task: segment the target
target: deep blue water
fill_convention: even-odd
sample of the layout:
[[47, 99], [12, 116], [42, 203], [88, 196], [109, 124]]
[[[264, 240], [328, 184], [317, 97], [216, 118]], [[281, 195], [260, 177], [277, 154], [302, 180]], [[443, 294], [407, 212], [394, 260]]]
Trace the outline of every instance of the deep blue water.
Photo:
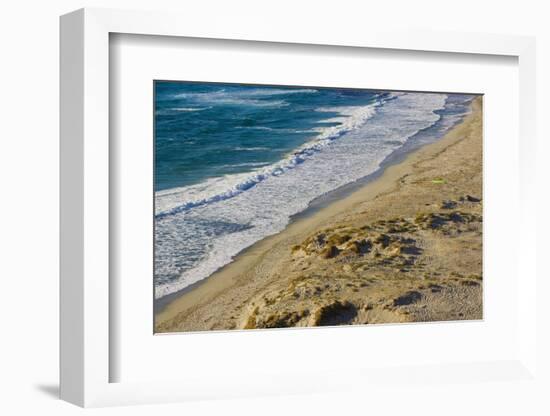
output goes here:
[[338, 112], [320, 112], [315, 110], [321, 107], [358, 106], [370, 104], [379, 94], [367, 91], [357, 90], [243, 86], [227, 84], [202, 84], [171, 82], [156, 82], [155, 148], [156, 152], [155, 187], [159, 190], [196, 184], [208, 178], [235, 173], [246, 172], [274, 163], [313, 137], [320, 128], [338, 125], [328, 119], [338, 116]]
[[155, 295], [157, 299], [184, 288], [205, 278], [232, 260], [234, 256], [257, 241], [284, 229], [292, 217], [308, 208], [313, 201], [342, 189], [376, 172], [382, 163], [395, 154], [402, 154], [439, 139], [468, 113], [472, 95], [433, 93], [412, 93], [306, 87], [259, 86], [174, 82], [156, 82], [155, 90]]

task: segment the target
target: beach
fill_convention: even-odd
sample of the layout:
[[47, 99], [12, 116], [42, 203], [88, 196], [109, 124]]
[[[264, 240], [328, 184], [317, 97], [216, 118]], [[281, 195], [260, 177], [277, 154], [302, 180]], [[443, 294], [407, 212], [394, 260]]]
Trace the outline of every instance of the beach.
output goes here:
[[482, 319], [482, 102], [479, 96], [472, 102], [472, 112], [442, 138], [407, 155], [403, 161], [386, 167], [381, 175], [350, 194], [290, 223], [283, 231], [259, 241], [236, 256], [233, 261], [196, 285], [172, 296], [169, 301], [155, 316], [155, 332], [180, 332], [214, 330], [247, 329]]

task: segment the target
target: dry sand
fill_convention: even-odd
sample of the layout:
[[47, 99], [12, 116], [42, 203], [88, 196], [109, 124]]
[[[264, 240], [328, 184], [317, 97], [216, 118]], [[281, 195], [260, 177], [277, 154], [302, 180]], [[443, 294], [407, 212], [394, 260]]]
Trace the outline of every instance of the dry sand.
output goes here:
[[176, 298], [155, 316], [156, 332], [170, 332], [331, 325], [482, 319], [482, 102], [480, 96], [472, 103], [472, 113], [443, 138], [412, 153], [401, 163], [388, 167], [380, 177], [353, 193], [306, 218], [295, 221], [282, 232], [259, 242], [241, 254], [230, 264], [214, 274], [199, 285]]

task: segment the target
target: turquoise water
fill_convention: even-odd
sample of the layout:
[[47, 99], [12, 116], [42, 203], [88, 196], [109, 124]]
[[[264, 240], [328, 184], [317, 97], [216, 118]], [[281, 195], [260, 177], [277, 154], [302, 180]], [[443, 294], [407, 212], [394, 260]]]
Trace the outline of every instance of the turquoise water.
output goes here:
[[473, 96], [457, 94], [411, 93], [306, 87], [260, 86], [174, 82], [155, 82], [155, 297], [160, 298], [205, 278], [230, 261], [240, 251], [261, 239], [284, 229], [291, 217], [305, 210], [313, 200], [376, 172], [384, 160], [396, 152], [404, 152], [441, 137], [467, 114]]
[[159, 190], [198, 183], [208, 178], [236, 173], [252, 171], [258, 167], [269, 165], [281, 159], [287, 154], [309, 140], [324, 127], [338, 126], [338, 122], [329, 120], [340, 115], [337, 111], [320, 112], [319, 108], [327, 107], [368, 105], [384, 94], [356, 90], [264, 87], [215, 84], [200, 84], [157, 82], [156, 87], [156, 143], [156, 168], [155, 187]]

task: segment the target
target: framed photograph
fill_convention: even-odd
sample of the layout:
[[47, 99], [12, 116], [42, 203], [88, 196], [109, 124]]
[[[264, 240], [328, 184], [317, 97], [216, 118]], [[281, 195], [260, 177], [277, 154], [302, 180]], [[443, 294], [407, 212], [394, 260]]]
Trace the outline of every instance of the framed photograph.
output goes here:
[[534, 195], [530, 181], [534, 170], [535, 51], [533, 38], [493, 35], [386, 31], [379, 26], [328, 34], [319, 27], [245, 26], [235, 35], [232, 23], [207, 26], [201, 18], [181, 26], [181, 15], [84, 8], [61, 18], [61, 397], [81, 407], [365, 389], [383, 391], [389, 382], [397, 392], [432, 383], [537, 383], [536, 292]]

